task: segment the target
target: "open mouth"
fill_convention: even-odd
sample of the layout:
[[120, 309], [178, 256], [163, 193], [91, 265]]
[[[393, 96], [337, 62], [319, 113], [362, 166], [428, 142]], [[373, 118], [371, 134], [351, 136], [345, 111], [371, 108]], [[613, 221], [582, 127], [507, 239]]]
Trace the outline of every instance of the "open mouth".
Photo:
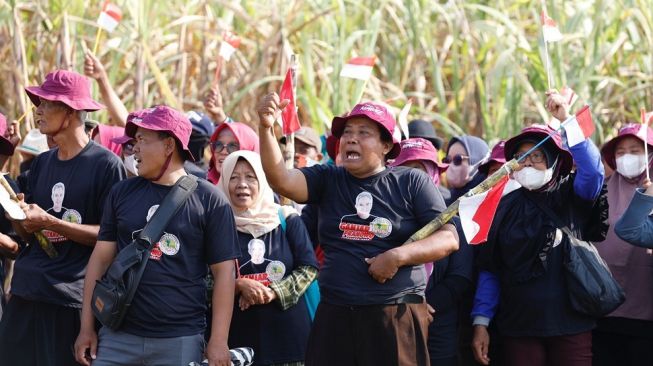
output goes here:
[[359, 160], [361, 157], [360, 153], [353, 151], [347, 151], [345, 154], [346, 159], [349, 160]]
[[250, 198], [252, 196], [248, 193], [242, 192], [241, 193], [237, 193], [236, 196], [237, 198], [242, 199]]

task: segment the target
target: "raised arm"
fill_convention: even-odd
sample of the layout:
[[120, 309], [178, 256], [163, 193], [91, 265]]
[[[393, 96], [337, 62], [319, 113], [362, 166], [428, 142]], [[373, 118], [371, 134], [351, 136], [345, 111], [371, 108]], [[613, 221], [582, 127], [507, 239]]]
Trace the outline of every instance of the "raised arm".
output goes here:
[[281, 112], [288, 104], [287, 100], [280, 101], [279, 96], [275, 93], [270, 93], [263, 97], [259, 102], [257, 106], [257, 111], [259, 118], [259, 126], [260, 152], [262, 163], [268, 182], [274, 191], [294, 201], [302, 203], [308, 201], [308, 189], [306, 180], [304, 174], [300, 171], [296, 169], [288, 170], [285, 166], [283, 157], [273, 131], [274, 122], [280, 117]]
[[107, 107], [113, 125], [124, 127], [126, 123], [128, 112], [125, 106], [116, 93], [109, 81], [105, 68], [101, 62], [91, 51], [87, 50], [85, 56], [84, 71], [85, 75], [94, 79], [97, 81], [102, 100]]

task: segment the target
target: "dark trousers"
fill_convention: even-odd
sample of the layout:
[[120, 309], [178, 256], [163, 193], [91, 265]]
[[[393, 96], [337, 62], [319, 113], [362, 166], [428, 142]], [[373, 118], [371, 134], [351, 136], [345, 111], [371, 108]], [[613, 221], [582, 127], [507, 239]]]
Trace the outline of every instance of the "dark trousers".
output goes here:
[[649, 366], [653, 365], [653, 321], [640, 320], [621, 318], [605, 318], [598, 321], [598, 325], [593, 334], [593, 351], [594, 355], [593, 366], [610, 366], [614, 365], [623, 366]]
[[65, 366], [76, 365], [73, 348], [80, 326], [80, 309], [71, 308], [33, 301], [26, 300], [16, 296], [12, 296], [7, 305], [0, 326], [0, 365], [24, 366]]
[[365, 306], [351, 307], [330, 305], [322, 302], [318, 307], [309, 339], [306, 357], [306, 366], [386, 366], [429, 366], [429, 359], [427, 347], [427, 336], [428, 324], [426, 304], [406, 304]]
[[508, 366], [592, 366], [592, 333], [589, 331], [580, 334], [549, 337], [503, 337], [506, 362]]

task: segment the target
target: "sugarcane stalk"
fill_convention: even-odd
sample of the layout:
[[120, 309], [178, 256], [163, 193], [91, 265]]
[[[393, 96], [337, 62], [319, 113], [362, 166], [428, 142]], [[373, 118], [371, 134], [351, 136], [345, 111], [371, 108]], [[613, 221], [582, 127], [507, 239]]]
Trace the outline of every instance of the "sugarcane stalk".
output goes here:
[[[58, 256], [58, 253], [51, 242], [49, 240], [41, 231], [37, 231], [33, 233], [41, 247], [50, 258], [54, 258]], [[10, 197], [13, 201], [17, 202], [19, 201], [15, 192], [9, 184], [4, 175], [0, 174], [0, 184], [8, 193]]]
[[[461, 197], [456, 200], [443, 211], [433, 220], [412, 235], [404, 244], [406, 244], [424, 239], [438, 230], [452, 219], [458, 212]], [[489, 191], [493, 187], [502, 179], [513, 172], [519, 165], [518, 160], [513, 159], [506, 163], [498, 170], [479, 184], [466, 193], [463, 197], [469, 197]]]

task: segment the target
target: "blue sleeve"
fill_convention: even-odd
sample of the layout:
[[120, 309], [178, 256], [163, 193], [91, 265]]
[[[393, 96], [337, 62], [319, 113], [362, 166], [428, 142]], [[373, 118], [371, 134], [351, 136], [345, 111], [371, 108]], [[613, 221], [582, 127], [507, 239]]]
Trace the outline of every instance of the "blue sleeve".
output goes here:
[[591, 140], [587, 139], [585, 141], [569, 148], [570, 151], [576, 164], [577, 169], [576, 176], [574, 180], [574, 191], [577, 196], [587, 201], [594, 201], [599, 195], [604, 179], [604, 168], [601, 159], [600, 153], [598, 149]]
[[630, 204], [622, 216], [615, 225], [615, 233], [622, 239], [636, 246], [648, 248], [653, 248], [653, 218], [650, 213], [653, 211], [653, 196], [646, 195], [642, 190], [638, 189], [635, 194]]
[[474, 325], [478, 324], [487, 326], [489, 322], [494, 316], [499, 303], [500, 290], [499, 279], [495, 274], [487, 271], [480, 271], [478, 279], [478, 283], [476, 291], [471, 315], [474, 320]]

